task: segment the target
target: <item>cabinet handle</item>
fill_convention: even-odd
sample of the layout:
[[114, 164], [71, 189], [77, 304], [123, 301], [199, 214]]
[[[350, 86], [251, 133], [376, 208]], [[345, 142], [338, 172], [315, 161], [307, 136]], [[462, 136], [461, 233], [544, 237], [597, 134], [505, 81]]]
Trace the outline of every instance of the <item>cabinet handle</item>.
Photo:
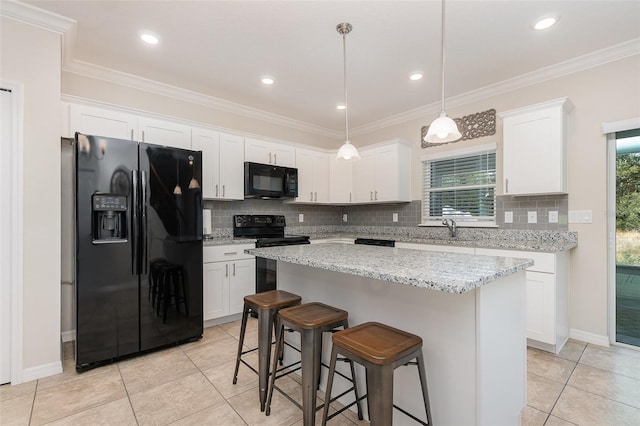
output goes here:
[[131, 139], [133, 142], [134, 138], [134, 131], [135, 130], [131, 129]]
[[313, 201], [313, 192], [310, 192], [310, 201]]
[[277, 164], [277, 154], [274, 153], [273, 155], [274, 159], [274, 164], [278, 165]]
[[237, 255], [238, 252], [236, 251], [234, 252], [225, 252], [224, 255]]
[[235, 276], [236, 274], [236, 265], [237, 264], [233, 263], [233, 270], [232, 275]]
[[219, 187], [218, 189], [219, 185], [217, 183], [215, 186], [215, 196], [218, 197], [219, 189], [218, 191]]
[[352, 194], [350, 191], [349, 196], [349, 202], [352, 202]]
[[145, 132], [143, 129], [142, 134], [142, 142], [145, 142]]
[[375, 199], [377, 202], [378, 198], [378, 193], [379, 192], [375, 191]]
[[507, 177], [505, 180], [505, 193], [508, 194], [509, 192], [508, 186], [509, 182]]
[[269, 164], [273, 163], [272, 162], [272, 153], [269, 153]]
[[225, 197], [225, 191], [226, 193], [225, 188], [226, 190], [224, 183], [222, 186], [222, 197]]
[[229, 271], [229, 266], [227, 263], [225, 266], [225, 277], [226, 277], [230, 276], [228, 275]]
[[317, 192], [315, 192], [314, 201], [317, 201]]
[[370, 201], [373, 201], [373, 191], [371, 191], [370, 194]]

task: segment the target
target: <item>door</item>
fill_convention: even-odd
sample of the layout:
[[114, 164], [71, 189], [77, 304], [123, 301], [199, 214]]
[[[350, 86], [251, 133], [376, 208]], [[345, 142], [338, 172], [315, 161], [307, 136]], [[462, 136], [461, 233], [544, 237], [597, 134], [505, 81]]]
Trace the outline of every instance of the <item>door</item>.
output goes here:
[[228, 313], [229, 287], [229, 264], [225, 262], [204, 263], [203, 290], [204, 321], [221, 317]]
[[202, 336], [202, 312], [202, 194], [200, 184], [202, 177], [201, 169], [202, 159], [200, 152], [140, 143], [139, 147], [140, 153], [140, 187], [141, 211], [140, 215], [141, 243], [140, 250], [141, 264], [140, 287], [141, 291], [140, 308], [140, 347], [142, 351]]
[[132, 227], [134, 207], [133, 198], [134, 175], [138, 166], [137, 155], [137, 144], [127, 140], [105, 138], [78, 134], [76, 142], [76, 279], [76, 310], [77, 314], [76, 333], [76, 364], [78, 369], [84, 369], [94, 363], [134, 353], [139, 350], [138, 319], [138, 277], [133, 268], [134, 247], [132, 242], [134, 235]]
[[640, 346], [640, 129], [616, 133], [616, 155], [615, 165], [616, 173], [615, 204], [616, 210], [615, 243], [615, 317], [616, 341], [622, 343], [636, 346]]

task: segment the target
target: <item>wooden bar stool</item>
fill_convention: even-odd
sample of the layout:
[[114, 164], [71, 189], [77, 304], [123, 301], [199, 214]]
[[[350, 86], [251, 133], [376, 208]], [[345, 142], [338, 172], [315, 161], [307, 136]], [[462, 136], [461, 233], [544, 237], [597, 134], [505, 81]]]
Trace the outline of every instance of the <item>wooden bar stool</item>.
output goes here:
[[[331, 392], [337, 356], [341, 355], [362, 365], [366, 368], [368, 408], [371, 426], [387, 426], [392, 425], [392, 412], [394, 407], [422, 425], [432, 425], [431, 413], [429, 403], [426, 375], [422, 349], [422, 339], [418, 336], [376, 322], [368, 322], [349, 329], [337, 332], [332, 337], [333, 342], [326, 396], [331, 401]], [[416, 359], [419, 373], [427, 419], [427, 423], [419, 419], [397, 406], [393, 404], [393, 375], [396, 368], [410, 363], [412, 359]], [[323, 414], [323, 426], [333, 415], [328, 417], [329, 404], [325, 403]]]
[[[265, 411], [265, 405], [267, 394], [267, 390], [269, 371], [269, 364], [271, 352], [271, 332], [275, 326], [274, 319], [279, 310], [285, 308], [300, 304], [301, 300], [300, 296], [280, 290], [273, 290], [244, 297], [244, 304], [236, 363], [233, 380], [233, 384], [237, 384], [237, 378], [240, 361], [259, 375], [259, 394], [261, 411]], [[244, 340], [248, 316], [250, 312], [254, 312], [258, 314], [258, 348], [254, 348], [246, 351], [242, 351]], [[241, 358], [244, 355], [257, 349], [258, 350], [259, 362], [257, 371]], [[279, 354], [281, 350], [279, 346]]]
[[[277, 369], [277, 359], [274, 358], [265, 415], [270, 415], [270, 408], [274, 388], [303, 410], [303, 420], [304, 426], [311, 426], [315, 424], [316, 401], [317, 389], [320, 382], [320, 374], [322, 350], [322, 332], [334, 332], [336, 328], [348, 329], [348, 312], [320, 303], [314, 302], [283, 309], [279, 313], [277, 319], [277, 331], [276, 346], [282, 347], [284, 340], [284, 331], [286, 327], [292, 331], [298, 331], [301, 336], [301, 351], [302, 389], [303, 402], [302, 407], [284, 392], [275, 385], [275, 380], [300, 369], [290, 370], [283, 374], [278, 376], [278, 372], [288, 369], [292, 365]], [[346, 408], [357, 403], [359, 419], [363, 418], [355, 377], [353, 363], [349, 360], [351, 368], [351, 378], [341, 375], [352, 382], [353, 387], [342, 394], [343, 395], [353, 390], [355, 394], [355, 401]]]

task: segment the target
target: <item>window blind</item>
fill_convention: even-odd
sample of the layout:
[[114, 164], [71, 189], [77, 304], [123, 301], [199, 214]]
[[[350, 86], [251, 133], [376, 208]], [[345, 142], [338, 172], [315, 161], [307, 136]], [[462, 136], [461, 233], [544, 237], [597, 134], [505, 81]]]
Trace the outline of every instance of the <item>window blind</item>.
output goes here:
[[495, 213], [496, 161], [495, 156], [495, 149], [476, 153], [422, 161], [423, 177], [423, 194], [422, 211], [423, 223], [444, 218], [454, 218], [458, 221], [495, 221]]

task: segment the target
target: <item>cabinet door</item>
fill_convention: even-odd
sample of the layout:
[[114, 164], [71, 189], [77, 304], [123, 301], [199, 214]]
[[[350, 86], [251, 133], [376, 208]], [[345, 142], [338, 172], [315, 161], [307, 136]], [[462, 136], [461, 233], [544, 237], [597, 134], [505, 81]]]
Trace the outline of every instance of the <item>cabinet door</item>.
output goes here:
[[295, 201], [302, 202], [314, 202], [314, 187], [313, 182], [314, 174], [313, 170], [314, 164], [314, 151], [299, 149], [296, 152], [296, 161], [298, 172], [298, 196]]
[[361, 160], [355, 162], [353, 167], [354, 171], [353, 175], [354, 179], [353, 185], [354, 189], [354, 202], [372, 202], [374, 197], [374, 174], [375, 150], [362, 150], [361, 154]]
[[554, 274], [527, 271], [527, 338], [553, 345], [556, 344], [555, 331], [555, 278]]
[[227, 315], [229, 310], [229, 278], [228, 276], [229, 264], [225, 262], [216, 262], [212, 263], [205, 263], [203, 269], [203, 316], [204, 320], [212, 319]]
[[138, 122], [139, 126], [140, 139], [144, 142], [154, 144], [185, 149], [191, 149], [191, 128], [185, 125], [168, 121], [153, 119], [145, 117], [141, 117]]
[[376, 149], [374, 161], [375, 184], [374, 193], [374, 201], [390, 201], [399, 199], [398, 188], [399, 168], [398, 161], [398, 147], [395, 145], [383, 147]]
[[220, 197], [225, 199], [244, 200], [244, 161], [245, 143], [244, 138], [239, 136], [221, 133], [220, 138]]
[[192, 128], [192, 138], [191, 149], [197, 151], [202, 151], [202, 195], [204, 199], [213, 199], [218, 198], [219, 190], [219, 179], [220, 175], [219, 158], [220, 153], [219, 146], [219, 133], [208, 129]]
[[273, 162], [272, 164], [285, 167], [296, 167], [296, 157], [295, 148], [283, 144], [273, 143], [271, 147], [271, 152], [273, 156]]
[[270, 151], [270, 145], [268, 142], [249, 138], [245, 138], [245, 151], [244, 153], [245, 161], [250, 162], [266, 164], [271, 164], [273, 159], [273, 155]]
[[251, 294], [255, 294], [256, 290], [255, 278], [256, 270], [256, 264], [255, 259], [248, 259], [231, 262], [230, 270], [229, 291], [229, 314], [241, 313], [243, 309], [243, 301], [244, 297]]
[[328, 154], [317, 152], [313, 158], [313, 166], [314, 202], [323, 203], [327, 203], [330, 201], [329, 180], [329, 159]]
[[335, 159], [335, 155], [330, 154], [329, 160], [330, 176], [330, 202], [343, 204], [352, 202], [353, 182], [353, 163], [351, 162]]
[[114, 111], [80, 105], [70, 104], [70, 131], [73, 133], [78, 132], [90, 135], [95, 135], [130, 140], [134, 140], [134, 135], [137, 131], [137, 117], [133, 115]]

